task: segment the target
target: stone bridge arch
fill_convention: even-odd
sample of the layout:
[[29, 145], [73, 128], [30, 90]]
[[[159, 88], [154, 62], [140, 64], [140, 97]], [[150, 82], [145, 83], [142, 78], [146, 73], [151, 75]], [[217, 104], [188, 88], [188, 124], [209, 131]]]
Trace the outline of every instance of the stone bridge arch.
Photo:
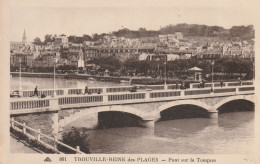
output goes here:
[[231, 96], [227, 97], [221, 101], [214, 105], [214, 107], [216, 110], [220, 108], [221, 106], [229, 102], [236, 100], [246, 100], [253, 103], [253, 104], [255, 103], [254, 100], [254, 95], [237, 95], [235, 96]]
[[213, 106], [208, 105], [205, 103], [198, 100], [176, 100], [178, 101], [174, 101], [168, 102], [158, 107], [154, 112], [154, 117], [157, 121], [160, 117], [160, 113], [165, 110], [172, 107], [176, 106], [185, 105], [192, 105], [200, 107], [208, 111], [209, 112], [217, 112]]
[[131, 114], [135, 115], [139, 117], [143, 120], [151, 119], [151, 113], [147, 113], [141, 110], [139, 110], [133, 107], [125, 105], [115, 105], [111, 106], [107, 106], [93, 107], [83, 109], [79, 109], [80, 111], [73, 113], [68, 116], [63, 118], [64, 119], [59, 120], [59, 131], [63, 131], [61, 130], [67, 125], [83, 117], [94, 114], [98, 114], [100, 112], [110, 112], [108, 111], [115, 112], [122, 112]]

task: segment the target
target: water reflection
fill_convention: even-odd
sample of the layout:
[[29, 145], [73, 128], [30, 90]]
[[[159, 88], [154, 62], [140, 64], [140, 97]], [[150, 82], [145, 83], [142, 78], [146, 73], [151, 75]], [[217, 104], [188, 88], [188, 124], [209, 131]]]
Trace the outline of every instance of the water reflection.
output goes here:
[[[117, 83], [111, 82], [98, 81], [94, 81], [83, 79], [68, 79], [56, 78], [56, 88], [84, 88], [87, 84], [87, 86], [96, 87], [106, 86], [119, 85], [126, 85], [124, 84]], [[22, 89], [27, 90], [31, 89], [32, 91], [36, 85], [37, 85], [39, 89], [52, 89], [53, 87], [53, 78], [45, 78], [27, 77], [22, 77], [22, 84], [21, 82]], [[19, 87], [19, 77], [12, 77], [10, 86], [11, 90], [18, 89]]]
[[254, 112], [238, 112], [234, 113], [227, 113], [219, 115], [219, 121], [212, 123], [212, 119], [203, 118], [183, 119], [157, 122], [154, 129], [135, 127], [116, 128], [95, 130], [88, 130], [91, 153], [156, 153], [160, 154], [171, 153], [176, 154], [181, 153], [181, 154], [220, 153], [227, 153], [231, 154], [236, 153], [250, 153], [254, 150], [250, 149], [254, 144]]
[[[253, 121], [254, 119], [254, 112], [251, 112], [247, 111], [245, 112], [234, 112], [222, 114], [219, 114], [218, 123], [219, 127], [223, 128], [225, 131], [225, 129], [228, 130], [243, 126]], [[233, 119], [234, 118], [236, 119]]]

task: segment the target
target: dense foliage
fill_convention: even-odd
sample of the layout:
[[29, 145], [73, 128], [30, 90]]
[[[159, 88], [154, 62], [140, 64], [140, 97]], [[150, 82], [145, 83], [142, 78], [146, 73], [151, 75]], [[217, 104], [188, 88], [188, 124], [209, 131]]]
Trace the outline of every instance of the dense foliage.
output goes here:
[[121, 69], [122, 64], [117, 58], [113, 57], [102, 57], [94, 59], [93, 60], [88, 62], [88, 63], [92, 63], [97, 65], [100, 66], [101, 69], [105, 71], [106, 70], [110, 71], [111, 72], [115, 72]]
[[[212, 26], [193, 24], [179, 24], [175, 25], [168, 25], [158, 30], [147, 30], [144, 28], [140, 28], [137, 30], [132, 30], [125, 28], [113, 32], [111, 33], [117, 37], [137, 38], [144, 37], [158, 37], [158, 35], [165, 34], [173, 34], [176, 32], [182, 32], [184, 36], [198, 36], [213, 37], [217, 36], [224, 37], [237, 37], [243, 39], [250, 39], [254, 38], [255, 32], [254, 28], [252, 25], [244, 26], [234, 26], [229, 29], [226, 29], [220, 26]], [[69, 36], [68, 37], [69, 42], [80, 44], [81, 44], [85, 41], [101, 41], [106, 34], [107, 33], [97, 34], [96, 33], [91, 36], [85, 34], [82, 36], [77, 36], [73, 35]], [[55, 35], [47, 34], [45, 37], [44, 41], [42, 43], [41, 41], [38, 37], [34, 39], [34, 43], [38, 45], [45, 44], [45, 45], [49, 42], [50, 42], [54, 41], [54, 37], [58, 35]]]
[[[87, 132], [85, 128], [77, 128], [73, 127], [63, 134], [62, 138], [62, 142], [66, 144], [71, 146], [72, 147], [76, 148], [76, 146], [80, 146], [80, 151], [84, 152], [89, 154], [90, 153], [88, 140], [88, 136]], [[65, 153], [70, 154], [76, 153], [75, 152], [67, 148], [60, 146], [59, 149], [60, 150]]]

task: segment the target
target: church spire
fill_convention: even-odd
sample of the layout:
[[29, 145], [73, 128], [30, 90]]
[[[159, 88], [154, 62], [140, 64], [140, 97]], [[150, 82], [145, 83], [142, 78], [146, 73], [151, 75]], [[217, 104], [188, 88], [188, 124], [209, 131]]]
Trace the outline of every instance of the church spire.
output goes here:
[[24, 32], [22, 38], [22, 42], [25, 43], [27, 42], [27, 38], [26, 33], [24, 28]]

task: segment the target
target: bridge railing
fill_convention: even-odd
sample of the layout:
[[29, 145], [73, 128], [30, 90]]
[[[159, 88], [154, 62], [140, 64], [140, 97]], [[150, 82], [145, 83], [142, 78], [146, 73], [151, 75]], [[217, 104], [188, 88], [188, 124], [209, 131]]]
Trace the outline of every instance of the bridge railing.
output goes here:
[[[86, 95], [77, 95], [63, 96], [57, 97], [57, 105], [61, 105], [62, 107], [66, 107], [66, 105], [78, 106], [86, 104], [86, 106], [106, 105], [106, 103], [110, 104], [124, 102], [122, 101], [133, 102], [152, 101], [163, 100], [162, 98], [168, 99], [169, 98], [177, 99], [181, 97], [182, 98], [193, 96], [191, 97], [198, 96], [196, 97], [214, 96], [211, 94], [218, 94], [216, 95], [223, 94], [223, 95], [230, 94], [239, 94], [241, 91], [241, 94], [247, 93], [251, 93], [255, 90], [253, 86], [242, 86], [236, 87], [231, 87], [219, 88], [215, 88], [212, 91], [211, 88], [204, 88], [177, 90], [167, 90], [147, 91], [133, 92], [109, 93], [98, 94]], [[34, 100], [23, 98], [25, 99], [11, 99], [11, 110], [23, 109], [38, 108], [51, 107], [51, 101], [54, 101], [54, 99], [34, 99]]]
[[168, 97], [181, 96], [181, 91], [169, 91], [165, 92], [154, 92], [150, 93], [150, 98], [155, 98]]
[[[223, 86], [222, 87], [237, 86], [253, 85], [253, 81], [242, 81], [240, 85], [240, 82], [223, 82]], [[190, 86], [190, 88], [199, 88], [199, 85], [201, 84], [197, 83], [191, 83]], [[204, 88], [208, 88], [212, 86], [212, 83], [205, 83], [205, 84]], [[220, 82], [214, 82], [214, 87], [221, 87], [220, 84]]]
[[129, 93], [125, 94], [120, 94], [112, 95], [108, 95], [108, 101], [115, 101], [128, 100], [143, 99], [145, 99], [145, 93]]
[[90, 103], [103, 102], [103, 96], [101, 95], [92, 95], [94, 96], [87, 95], [77, 96], [73, 95], [75, 96], [63, 97], [59, 97], [58, 102], [59, 105], [74, 104], [86, 103]]
[[211, 90], [209, 89], [198, 89], [200, 90], [196, 89], [198, 90], [186, 90], [184, 91], [185, 95], [195, 95], [206, 94], [210, 94], [211, 92]]
[[254, 87], [240, 87], [242, 88], [238, 88], [238, 90], [243, 92], [244, 91], [251, 91], [255, 89]]
[[[108, 93], [125, 92], [129, 91], [133, 86], [116, 86], [114, 87], [92, 87], [88, 88], [88, 91], [91, 93]], [[69, 95], [80, 95], [84, 93], [84, 88], [60, 88], [55, 90], [56, 94], [56, 95], [60, 96]], [[165, 85], [136, 85], [140, 90], [143, 89], [149, 89], [154, 91], [159, 90], [163, 90], [165, 89]], [[53, 89], [39, 89], [38, 91], [38, 95], [42, 95], [43, 94], [47, 96], [49, 96], [53, 95], [54, 91]], [[22, 93], [23, 93], [23, 97], [31, 97], [34, 95], [34, 91], [32, 90], [23, 90]], [[240, 86], [240, 83], [238, 82], [224, 82], [222, 87], [236, 86]], [[253, 85], [253, 81], [242, 81], [242, 86], [249, 85]], [[190, 86], [191, 89], [198, 88], [199, 88], [199, 83], [191, 83]], [[176, 89], [176, 85], [174, 84], [168, 84], [170, 85], [166, 85], [166, 89]], [[211, 88], [212, 84], [210, 83], [206, 83], [204, 87], [205, 88]], [[214, 87], [220, 87], [220, 82], [215, 82], [214, 85]]]
[[[10, 122], [12, 129], [18, 132], [20, 132], [27, 136], [29, 139], [36, 140], [37, 142], [59, 154], [65, 154], [56, 147], [59, 145], [60, 145], [67, 148], [68, 149], [75, 152], [77, 154], [85, 154], [84, 152], [80, 151], [80, 147], [78, 146], [75, 148], [72, 147], [58, 140], [56, 136], [55, 137], [51, 137], [42, 133], [40, 129], [37, 130], [28, 126], [27, 127], [25, 123], [21, 123], [17, 121], [16, 122], [12, 116]], [[53, 144], [50, 144], [51, 143]]]
[[[121, 92], [125, 92], [130, 90], [133, 86], [116, 86], [114, 87], [89, 87], [88, 90], [91, 93], [108, 93]], [[61, 88], [59, 89], [55, 89], [56, 93], [56, 95], [60, 96], [65, 95], [79, 95], [84, 93], [84, 88]], [[143, 89], [162, 90], [163, 90], [165, 86], [163, 85], [136, 85], [138, 88]], [[38, 89], [38, 95], [42, 95], [43, 94], [47, 96], [52, 96], [54, 92], [54, 90], [52, 89]], [[32, 90], [22, 90], [23, 96], [24, 97], [31, 97], [34, 95], [34, 91]], [[168, 88], [170, 88], [174, 86], [175, 85], [167, 85]]]
[[[53, 89], [42, 89], [38, 90], [38, 95], [42, 95], [43, 94], [47, 96], [49, 96], [53, 95], [54, 91]], [[23, 90], [22, 93], [23, 93], [23, 97], [32, 97], [34, 95], [34, 91], [30, 90]], [[62, 89], [56, 89], [58, 90], [54, 90], [56, 91], [56, 95], [64, 95], [64, 90]]]
[[10, 104], [11, 110], [26, 109], [39, 108], [50, 107], [50, 99], [37, 99], [35, 100], [21, 100], [11, 101]]
[[221, 93], [232, 92], [236, 92], [236, 88], [215, 88], [214, 91], [214, 93]]

